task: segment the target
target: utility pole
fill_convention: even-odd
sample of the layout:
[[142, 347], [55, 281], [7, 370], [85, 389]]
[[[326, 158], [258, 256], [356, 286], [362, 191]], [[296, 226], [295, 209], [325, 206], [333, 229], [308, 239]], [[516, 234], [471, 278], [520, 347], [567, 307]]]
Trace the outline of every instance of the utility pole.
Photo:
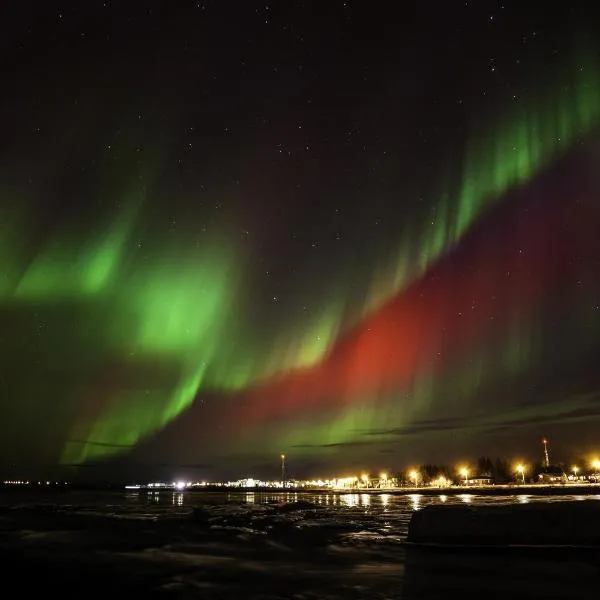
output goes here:
[[544, 449], [545, 466], [547, 469], [550, 465], [548, 447], [548, 441], [544, 437], [543, 441]]
[[285, 461], [286, 457], [285, 454], [281, 454], [281, 481], [283, 485], [285, 481], [285, 466], [286, 468]]

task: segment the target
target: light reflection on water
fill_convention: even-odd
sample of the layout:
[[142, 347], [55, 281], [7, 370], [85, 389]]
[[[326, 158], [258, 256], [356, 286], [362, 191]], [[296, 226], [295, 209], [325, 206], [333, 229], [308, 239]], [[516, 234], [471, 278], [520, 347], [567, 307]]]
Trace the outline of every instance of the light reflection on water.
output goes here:
[[360, 498], [358, 494], [345, 494], [341, 496], [341, 497], [346, 506], [351, 507], [359, 506]]
[[421, 495], [419, 494], [412, 494], [409, 496], [411, 503], [411, 507], [413, 511], [418, 511], [421, 507]]
[[221, 503], [233, 502], [257, 505], [289, 503], [301, 501], [310, 503], [325, 509], [361, 508], [377, 513], [389, 512], [408, 513], [418, 510], [430, 505], [500, 505], [523, 504], [538, 502], [544, 503], [571, 500], [587, 501], [600, 500], [600, 495], [561, 495], [551, 496], [524, 494], [501, 496], [469, 494], [442, 494], [438, 495], [420, 494], [362, 493], [308, 493], [286, 492], [280, 493], [251, 491], [229, 492], [225, 494], [208, 494], [185, 491], [177, 492], [165, 490], [155, 491], [127, 493], [122, 497], [130, 504], [167, 504], [178, 507], [201, 505], [207, 501]]
[[[430, 506], [494, 506], [573, 501], [591, 502], [600, 500], [600, 495], [565, 494], [552, 496], [517, 493], [513, 495], [479, 495], [475, 493], [423, 493], [401, 494], [382, 492], [365, 493], [361, 492], [332, 493], [264, 492], [257, 490], [241, 490], [227, 493], [163, 490], [123, 493], [120, 497], [122, 504], [115, 502], [115, 495], [90, 495], [85, 504], [103, 509], [110, 506], [110, 512], [121, 511], [126, 515], [137, 514], [150, 516], [154, 519], [170, 515], [191, 513], [195, 507], [201, 508], [207, 506], [218, 515], [224, 509], [226, 514], [240, 513], [251, 518], [254, 513], [270, 515], [268, 507], [288, 503], [300, 502], [301, 514], [319, 513], [316, 522], [310, 515], [307, 520], [314, 526], [313, 521], [321, 525], [343, 519], [346, 511], [352, 511], [351, 519], [361, 531], [356, 535], [364, 535], [362, 530], [402, 539], [408, 532], [409, 523], [414, 512]], [[83, 498], [79, 496], [77, 505], [83, 504]]]

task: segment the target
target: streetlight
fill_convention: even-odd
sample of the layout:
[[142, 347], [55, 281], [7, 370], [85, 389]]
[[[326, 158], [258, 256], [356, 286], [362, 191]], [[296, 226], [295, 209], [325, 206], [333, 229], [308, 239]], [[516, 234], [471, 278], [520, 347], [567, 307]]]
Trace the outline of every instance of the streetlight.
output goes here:
[[[380, 487], [387, 487], [387, 480], [388, 478], [387, 473], [384, 472], [380, 474]], [[383, 482], [383, 486], [382, 484]]]
[[525, 483], [525, 476], [524, 476], [526, 469], [525, 465], [521, 464], [517, 464], [515, 468], [516, 472], [520, 475], [521, 475], [523, 486]]
[[409, 475], [409, 478], [413, 483], [416, 488], [417, 484], [419, 476], [418, 472], [415, 470], [411, 470], [408, 475]]
[[363, 474], [361, 477], [362, 481], [366, 488], [367, 487], [368, 487], [369, 482], [369, 478], [367, 474]]
[[579, 478], [578, 477], [579, 467], [577, 466], [573, 466], [571, 470], [572, 470], [575, 479]]
[[464, 481], [465, 485], [468, 485], [469, 469], [466, 467], [461, 467], [459, 470], [459, 472], [460, 476], [464, 478]]

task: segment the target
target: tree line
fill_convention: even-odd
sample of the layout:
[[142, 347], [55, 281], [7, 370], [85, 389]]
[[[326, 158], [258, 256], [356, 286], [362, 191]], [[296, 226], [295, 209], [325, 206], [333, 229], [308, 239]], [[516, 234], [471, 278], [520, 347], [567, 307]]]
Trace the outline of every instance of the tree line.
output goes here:
[[[475, 464], [469, 465], [469, 478], [482, 477], [490, 478], [495, 484], [507, 484], [515, 481], [517, 477], [514, 464], [507, 460], [499, 457], [493, 458], [483, 456], [478, 458]], [[456, 481], [460, 476], [455, 466], [427, 463], [414, 469], [418, 474], [418, 483], [426, 485], [443, 477], [449, 480]], [[407, 469], [396, 474], [399, 484], [408, 485], [415, 483], [411, 478], [412, 469]], [[542, 462], [530, 466], [525, 475], [527, 480], [536, 477], [543, 469]]]

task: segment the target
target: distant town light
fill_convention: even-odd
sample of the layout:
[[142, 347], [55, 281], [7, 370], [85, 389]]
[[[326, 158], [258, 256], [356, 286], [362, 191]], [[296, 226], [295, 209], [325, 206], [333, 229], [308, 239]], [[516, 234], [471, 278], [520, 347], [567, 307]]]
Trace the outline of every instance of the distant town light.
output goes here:
[[516, 465], [515, 470], [521, 477], [522, 479], [522, 483], [525, 484], [525, 475], [526, 467], [524, 464], [520, 463]]

